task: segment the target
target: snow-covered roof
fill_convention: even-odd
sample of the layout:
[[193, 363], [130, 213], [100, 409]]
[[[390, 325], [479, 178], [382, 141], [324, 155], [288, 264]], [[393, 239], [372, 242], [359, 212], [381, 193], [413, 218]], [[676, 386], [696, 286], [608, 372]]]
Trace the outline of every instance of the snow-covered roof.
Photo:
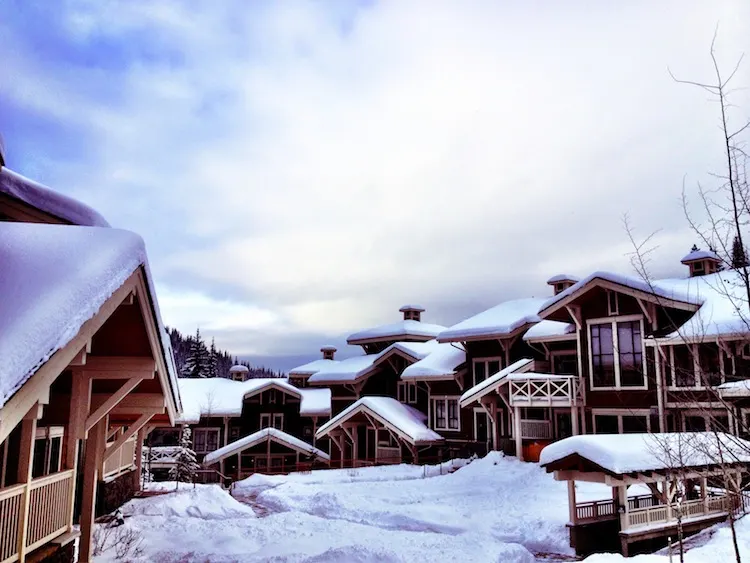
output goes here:
[[404, 404], [391, 397], [367, 396], [357, 401], [318, 429], [316, 436], [321, 438], [350, 418], [361, 412], [366, 412], [382, 424], [390, 428], [402, 438], [410, 443], [417, 445], [434, 443], [444, 440], [441, 436], [426, 426], [427, 415], [412, 407]]
[[456, 373], [457, 368], [466, 361], [466, 354], [463, 349], [447, 342], [446, 344], [440, 344], [426, 356], [418, 361], [406, 367], [401, 375], [401, 379], [406, 380], [415, 380], [438, 379], [452, 378]]
[[125, 281], [141, 266], [146, 264], [146, 254], [143, 241], [137, 234], [117, 229], [31, 223], [0, 222], [0, 359], [0, 407], [56, 352], [73, 340], [85, 322], [96, 315], [100, 308]]
[[476, 400], [491, 392], [506, 381], [508, 375], [527, 369], [533, 364], [533, 360], [528, 358], [524, 358], [515, 362], [493, 375], [487, 378], [469, 389], [461, 396], [460, 403], [462, 408]]
[[247, 366], [241, 365], [238, 364], [231, 367], [229, 370], [230, 373], [245, 373], [249, 372], [249, 368]]
[[539, 464], [546, 466], [562, 460], [567, 457], [576, 454], [609, 472], [618, 475], [635, 472], [656, 471], [678, 467], [700, 467], [718, 464], [719, 451], [727, 463], [739, 462], [744, 463], [750, 462], [750, 442], [725, 433], [700, 433], [662, 433], [658, 434], [644, 433], [630, 434], [582, 435], [570, 437], [548, 445], [542, 451]]
[[544, 302], [539, 309], [539, 313], [543, 316], [545, 311], [569, 297], [597, 279], [620, 285], [625, 287], [667, 299], [693, 305], [699, 305], [703, 302], [678, 284], [662, 283], [670, 280], [649, 282], [629, 276], [603, 271], [596, 271], [560, 293]]
[[374, 368], [374, 363], [380, 356], [380, 354], [368, 354], [370, 355], [357, 356], [339, 361], [331, 361], [323, 368], [314, 373], [307, 381], [311, 384], [334, 383], [346, 383], [355, 381], [371, 372]]
[[[300, 414], [304, 416], [323, 415], [330, 415], [330, 390], [310, 390], [300, 389], [292, 385], [284, 378], [258, 378], [240, 381], [224, 378], [180, 378], [179, 383], [183, 406], [183, 412], [180, 423], [193, 424], [199, 422], [201, 416], [241, 416], [243, 401], [246, 396], [258, 393], [271, 388], [276, 388], [295, 397], [300, 398]], [[329, 391], [322, 394], [312, 393], [307, 397], [308, 391]], [[303, 407], [305, 400], [307, 404]]]
[[424, 312], [425, 308], [420, 305], [411, 304], [407, 304], [402, 306], [399, 310], [400, 312], [415, 311], [420, 312]]
[[523, 336], [523, 340], [527, 341], [551, 339], [558, 339], [570, 335], [574, 337], [576, 329], [574, 324], [564, 322], [548, 320], [544, 320], [532, 326]]
[[464, 341], [474, 339], [496, 338], [510, 335], [515, 331], [528, 324], [539, 322], [538, 310], [545, 300], [538, 298], [524, 298], [507, 301], [460, 322], [441, 332], [437, 337], [439, 342]]
[[401, 352], [401, 353], [417, 360], [424, 359], [437, 350], [444, 346], [435, 340], [431, 340], [424, 342], [395, 342], [382, 351], [379, 355], [381, 358], [387, 355], [391, 352]]
[[326, 461], [330, 461], [330, 457], [327, 453], [296, 437], [275, 428], [268, 427], [233, 442], [206, 455], [203, 461], [203, 466], [208, 466], [219, 462], [224, 459], [268, 440], [273, 441], [305, 454], [317, 457]]
[[307, 388], [298, 390], [301, 394], [300, 413], [301, 416], [329, 416], [331, 413], [331, 390], [328, 388], [318, 388], [314, 389]]
[[414, 320], [402, 320], [398, 322], [382, 325], [351, 334], [347, 339], [347, 343], [352, 344], [360, 344], [374, 341], [395, 340], [411, 337], [424, 338], [428, 339], [436, 337], [441, 331], [446, 330], [444, 326], [426, 323]]
[[297, 367], [289, 371], [289, 376], [302, 375], [311, 375], [327, 368], [339, 362], [337, 360], [333, 360], [320, 358]]
[[578, 282], [581, 278], [568, 274], [560, 274], [553, 276], [547, 280], [546, 284], [553, 284], [562, 282], [567, 281]]
[[109, 223], [96, 211], [90, 207], [72, 198], [54, 191], [4, 167], [0, 167], [0, 192], [22, 202], [43, 212], [75, 225], [102, 227], [110, 227]]
[[742, 380], [738, 381], [724, 383], [718, 386], [717, 389], [722, 398], [741, 397], [750, 397], [750, 380]]
[[721, 262], [721, 258], [713, 251], [709, 250], [701, 250], [697, 249], [693, 250], [681, 259], [681, 263], [686, 264], [690, 262], [701, 260], [709, 259]]

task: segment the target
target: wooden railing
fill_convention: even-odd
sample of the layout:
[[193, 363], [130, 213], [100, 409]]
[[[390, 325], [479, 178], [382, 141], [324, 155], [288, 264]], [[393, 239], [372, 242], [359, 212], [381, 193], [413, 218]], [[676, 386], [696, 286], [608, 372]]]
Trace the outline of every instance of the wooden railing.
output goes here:
[[29, 551], [37, 548], [66, 530], [69, 523], [73, 470], [68, 470], [35, 479], [30, 483], [29, 516], [27, 538], [27, 546]]
[[723, 495], [682, 502], [680, 507], [673, 503], [670, 511], [666, 505], [659, 505], [653, 507], [631, 510], [628, 515], [628, 528], [635, 528], [657, 524], [664, 524], [677, 521], [677, 510], [681, 508], [683, 519], [692, 518], [707, 515], [725, 513], [729, 511], [730, 505], [730, 498]]
[[[103, 467], [102, 474], [105, 478], [119, 473], [125, 470], [128, 470], [134, 467], [136, 442], [135, 437], [124, 443], [118, 452], [113, 455], [103, 463]], [[111, 447], [111, 442], [107, 447]]]
[[[604, 520], [616, 518], [618, 515], [614, 501], [610, 499], [597, 501], [585, 502], [576, 504], [576, 523], [589, 521]], [[659, 499], [652, 495], [637, 495], [628, 498], [629, 511], [640, 509], [646, 507], [651, 507], [659, 505]]]
[[9, 563], [17, 560], [22, 512], [25, 506], [25, 495], [29, 495], [26, 540], [25, 544], [27, 552], [32, 551], [67, 530], [70, 523], [73, 470], [67, 470], [32, 480], [28, 485], [20, 484], [0, 490], [0, 563]]
[[151, 464], [152, 467], [170, 467], [175, 464], [176, 457], [180, 450], [180, 446], [158, 446], [154, 447], [144, 447], [142, 453], [143, 464], [146, 465]]
[[578, 404], [578, 378], [574, 376], [560, 376], [553, 379], [545, 378], [533, 379], [533, 375], [529, 374], [529, 379], [510, 380], [510, 402], [512, 406], [529, 406], [533, 407], [548, 406], [572, 406]]
[[529, 439], [551, 439], [553, 436], [551, 420], [521, 420], [521, 437]]

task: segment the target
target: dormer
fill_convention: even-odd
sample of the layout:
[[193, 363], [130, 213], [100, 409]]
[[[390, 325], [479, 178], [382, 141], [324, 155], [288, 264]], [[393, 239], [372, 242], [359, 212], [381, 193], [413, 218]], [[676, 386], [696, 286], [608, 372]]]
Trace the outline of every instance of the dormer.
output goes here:
[[557, 295], [575, 284], [580, 280], [576, 277], [568, 274], [559, 274], [554, 276], [547, 280], [547, 284], [553, 287], [554, 291], [554, 295]]
[[403, 320], [413, 320], [421, 323], [421, 313], [425, 311], [423, 307], [416, 305], [405, 305], [398, 310], [403, 313]]
[[720, 270], [722, 259], [712, 250], [705, 251], [700, 249], [694, 244], [689, 254], [682, 258], [681, 263], [689, 266], [690, 277], [696, 277], [715, 273]]
[[322, 356], [324, 360], [334, 360], [334, 357], [337, 350], [336, 346], [332, 346], [324, 346], [319, 350], [322, 352]]
[[246, 366], [237, 364], [231, 367], [229, 371], [230, 378], [235, 381], [245, 381], [249, 372], [249, 368]]

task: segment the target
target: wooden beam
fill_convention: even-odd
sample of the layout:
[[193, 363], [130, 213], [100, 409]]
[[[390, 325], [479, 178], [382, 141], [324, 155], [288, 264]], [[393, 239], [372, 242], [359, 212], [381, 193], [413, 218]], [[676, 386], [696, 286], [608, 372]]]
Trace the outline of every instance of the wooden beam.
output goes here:
[[116, 441], [113, 446], [107, 448], [103, 454], [103, 462], [105, 462], [116, 453], [117, 453], [124, 443], [141, 430], [141, 428], [147, 424], [154, 414], [158, 414], [159, 413], [147, 412], [142, 414], [140, 418], [131, 425], [128, 428]]
[[82, 366], [86, 364], [87, 356], [87, 351], [88, 345], [81, 348], [81, 349], [71, 361], [69, 364], [69, 367], [75, 367]]
[[84, 460], [84, 473], [83, 477], [80, 528], [81, 534], [79, 542], [79, 563], [91, 563], [92, 546], [95, 510], [95, 506], [99, 467], [101, 466], [105, 445], [106, 430], [108, 425], [106, 416], [97, 421], [86, 441]]
[[148, 357], [112, 356], [92, 356], [88, 355], [86, 365], [82, 368], [84, 372], [108, 372], [115, 371], [138, 372], [156, 372], [156, 363], [152, 358]]
[[27, 532], [28, 531], [30, 493], [29, 484], [32, 479], [33, 458], [37, 423], [40, 405], [36, 403], [25, 415], [21, 423], [20, 449], [18, 463], [18, 482], [27, 484], [21, 499], [19, 514], [20, 518], [18, 523], [17, 548], [19, 561], [25, 561]]
[[141, 383], [142, 379], [136, 377], [125, 381], [117, 391], [116, 391], [102, 404], [91, 414], [87, 418], [85, 424], [85, 430], [88, 431], [101, 420], [116, 406], [121, 402], [126, 395], [127, 395]]

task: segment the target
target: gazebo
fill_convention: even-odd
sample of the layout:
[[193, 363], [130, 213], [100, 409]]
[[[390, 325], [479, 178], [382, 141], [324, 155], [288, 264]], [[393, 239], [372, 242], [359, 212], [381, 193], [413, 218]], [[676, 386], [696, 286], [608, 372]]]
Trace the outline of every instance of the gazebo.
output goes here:
[[[663, 544], [669, 537], [676, 539], [679, 522], [686, 536], [727, 518], [730, 511], [744, 509], [741, 484], [750, 462], [750, 442], [728, 434], [707, 432], [703, 433], [685, 433], [594, 435], [573, 436], [547, 446], [542, 452], [540, 464], [559, 481], [568, 481], [571, 546], [581, 555], [604, 550], [620, 549], [624, 556]], [[575, 481], [600, 483], [612, 487], [612, 498], [600, 501], [576, 503]], [[651, 491], [645, 495], [628, 495], [628, 487], [642, 485]]]

